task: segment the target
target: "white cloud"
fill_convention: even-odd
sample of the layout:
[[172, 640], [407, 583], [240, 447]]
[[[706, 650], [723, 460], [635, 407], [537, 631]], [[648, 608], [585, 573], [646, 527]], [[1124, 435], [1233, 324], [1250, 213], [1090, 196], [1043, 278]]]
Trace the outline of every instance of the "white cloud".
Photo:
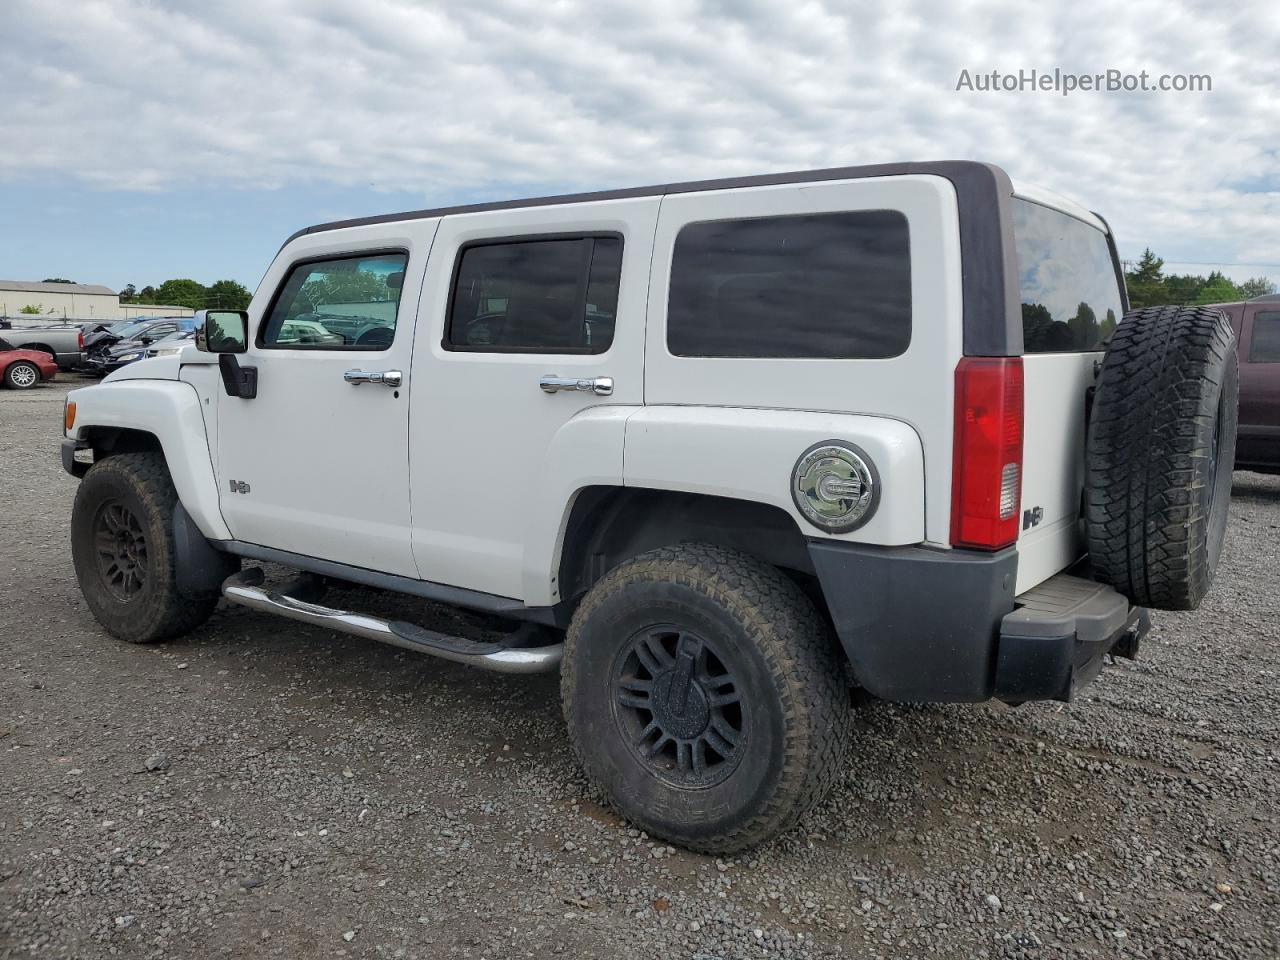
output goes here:
[[[479, 191], [511, 193], [610, 186], [865, 162], [969, 157], [998, 163], [1013, 175], [1065, 193], [1109, 217], [1126, 253], [1148, 244], [1168, 259], [1280, 262], [1280, 165], [1273, 122], [1280, 116], [1280, 21], [1269, 2], [1222, 4], [1133, 0], [1125, 4], [913, 3], [734, 2], [494, 0], [429, 4], [395, 0], [243, 0], [198, 4], [111, 0], [6, 0], [0, 12], [0, 34], [22, 41], [0, 64], [1, 181], [56, 173], [111, 190], [157, 191], [206, 183], [253, 187], [315, 182], [417, 191], [433, 202]], [[1034, 69], [1212, 74], [1212, 93], [968, 93], [953, 90], [960, 71]], [[1235, 275], [1280, 274], [1280, 268], [1234, 270]]]

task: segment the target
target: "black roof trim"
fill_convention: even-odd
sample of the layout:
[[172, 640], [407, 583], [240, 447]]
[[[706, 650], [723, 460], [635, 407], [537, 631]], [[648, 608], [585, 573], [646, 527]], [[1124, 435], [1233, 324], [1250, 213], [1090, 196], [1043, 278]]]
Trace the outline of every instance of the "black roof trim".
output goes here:
[[853, 166], [675, 183], [641, 187], [434, 208], [322, 223], [301, 229], [287, 239], [281, 249], [300, 236], [339, 229], [480, 212], [808, 182], [913, 175], [934, 175], [950, 180], [955, 188], [959, 213], [964, 299], [964, 348], [965, 354], [995, 356], [1022, 354], [1022, 331], [1010, 203], [1013, 185], [1005, 172], [996, 166], [974, 161], [934, 161]]

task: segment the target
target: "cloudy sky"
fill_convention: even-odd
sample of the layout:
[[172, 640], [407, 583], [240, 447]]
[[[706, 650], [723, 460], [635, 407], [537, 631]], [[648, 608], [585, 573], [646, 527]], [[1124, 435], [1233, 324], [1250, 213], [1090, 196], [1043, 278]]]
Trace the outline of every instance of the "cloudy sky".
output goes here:
[[[1262, 274], [1280, 283], [1280, 19], [1274, 1], [1233, 4], [1139, 0], [1118, 3], [923, 2], [566, 0], [235, 0], [180, 3], [137, 0], [0, 0], [0, 92], [0, 278], [30, 280], [52, 275], [121, 287], [188, 275], [205, 283], [228, 276], [254, 288], [281, 240], [299, 226], [335, 218], [440, 204], [729, 175], [882, 161], [969, 158], [997, 162], [1013, 175], [1063, 193], [1108, 216], [1126, 258], [1148, 246], [1186, 272], [1208, 272], [1216, 262], [1237, 279]], [[1212, 75], [1212, 92], [981, 92], [955, 89], [962, 72], [1033, 70]]]

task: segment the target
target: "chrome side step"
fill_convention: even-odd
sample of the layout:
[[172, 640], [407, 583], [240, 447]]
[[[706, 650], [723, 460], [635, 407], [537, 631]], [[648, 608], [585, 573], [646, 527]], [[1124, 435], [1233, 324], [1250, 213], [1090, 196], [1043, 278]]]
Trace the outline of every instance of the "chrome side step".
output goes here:
[[558, 667], [563, 653], [563, 643], [537, 647], [511, 647], [495, 642], [486, 643], [435, 632], [401, 621], [389, 621], [367, 615], [332, 608], [293, 597], [284, 592], [261, 588], [264, 576], [260, 569], [253, 568], [231, 576], [223, 583], [222, 594], [227, 600], [254, 609], [282, 616], [305, 623], [385, 643], [405, 649], [501, 673], [524, 674], [554, 671]]

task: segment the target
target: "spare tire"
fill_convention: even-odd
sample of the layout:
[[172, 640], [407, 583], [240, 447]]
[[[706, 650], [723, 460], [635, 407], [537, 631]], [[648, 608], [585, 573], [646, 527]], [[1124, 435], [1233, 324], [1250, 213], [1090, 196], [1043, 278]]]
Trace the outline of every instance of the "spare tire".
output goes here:
[[1130, 311], [1118, 326], [1102, 363], [1088, 427], [1086, 469], [1086, 528], [1094, 575], [1140, 606], [1183, 611], [1197, 607], [1211, 584], [1225, 537], [1235, 452], [1238, 394], [1237, 344], [1231, 326], [1222, 311], [1201, 307], [1159, 306]]

